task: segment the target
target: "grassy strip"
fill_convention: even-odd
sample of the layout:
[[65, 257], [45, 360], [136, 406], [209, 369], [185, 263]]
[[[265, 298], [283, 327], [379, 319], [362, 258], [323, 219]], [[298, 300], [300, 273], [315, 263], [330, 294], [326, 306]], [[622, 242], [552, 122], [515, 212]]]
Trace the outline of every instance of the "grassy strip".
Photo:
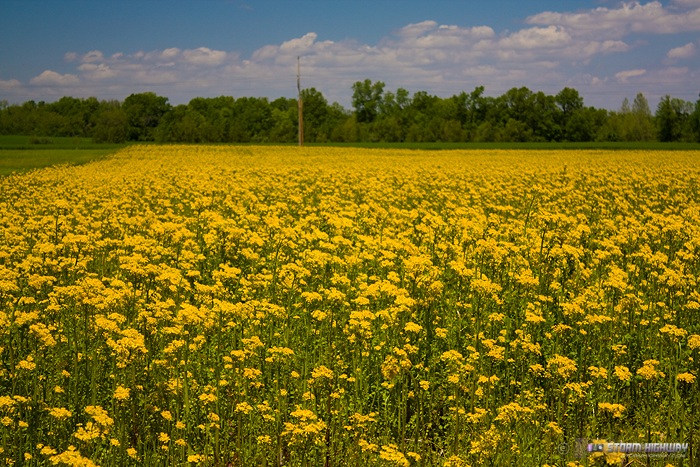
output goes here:
[[22, 172], [54, 165], [62, 164], [79, 165], [96, 160], [114, 152], [115, 148], [103, 148], [101, 149], [81, 149], [81, 150], [69, 149], [0, 149], [0, 176], [5, 176], [15, 173]]
[[[446, 150], [453, 149], [508, 149], [525, 150], [529, 149], [544, 150], [576, 150], [580, 149], [595, 150], [700, 150], [700, 143], [675, 142], [669, 143], [664, 143], [656, 141], [644, 142], [401, 142], [397, 143], [379, 142], [360, 142], [338, 143], [334, 142], [318, 143], [307, 143], [306, 146], [375, 148], [404, 149]], [[95, 143], [89, 138], [63, 137], [44, 137], [9, 135], [0, 135], [0, 149], [22, 149], [33, 150], [56, 149], [115, 149], [127, 146], [122, 144]], [[252, 142], [250, 143], [207, 143], [207, 145], [224, 146], [232, 145], [275, 146], [295, 146], [297, 143], [270, 143]], [[188, 145], [192, 143], [182, 143]]]
[[123, 147], [126, 145], [117, 144], [97, 143], [93, 142], [91, 138], [69, 137], [43, 137], [15, 135], [0, 135], [0, 149], [5, 150], [9, 149], [20, 150], [57, 150], [55, 149], [73, 150], [114, 149]]
[[414, 143], [404, 142], [400, 143], [370, 142], [358, 142], [354, 143], [312, 143], [307, 146], [361, 147], [372, 148], [405, 149], [440, 150], [473, 149], [486, 149], [490, 150], [501, 149], [526, 150], [644, 150], [700, 150], [700, 143], [690, 143], [674, 142], [670, 143], [652, 142], [521, 142], [458, 142], [454, 143], [446, 142], [420, 142]]
[[50, 138], [44, 137], [13, 135], [0, 135], [0, 176], [6, 176], [12, 174], [60, 164], [80, 165], [103, 157], [125, 146], [125, 145], [95, 143], [89, 138], [65, 137], [54, 137]]

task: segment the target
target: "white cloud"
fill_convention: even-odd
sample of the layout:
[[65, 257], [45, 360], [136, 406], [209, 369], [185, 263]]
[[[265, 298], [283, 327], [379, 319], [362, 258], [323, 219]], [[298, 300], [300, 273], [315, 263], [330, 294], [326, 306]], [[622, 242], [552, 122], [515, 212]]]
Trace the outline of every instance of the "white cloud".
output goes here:
[[306, 51], [312, 47], [317, 38], [317, 33], [311, 32], [306, 34], [300, 38], [296, 38], [288, 41], [283, 42], [279, 48], [280, 51], [287, 52], [301, 53]]
[[678, 6], [682, 8], [700, 8], [700, 0], [672, 0], [671, 3]]
[[[205, 47], [201, 47], [196, 49], [183, 51], [182, 55], [185, 61], [194, 65], [215, 66], [222, 64], [226, 58], [227, 53], [223, 51], [213, 50]], [[165, 49], [168, 51], [168, 55], [172, 53], [172, 49]]]
[[167, 48], [161, 52], [160, 57], [165, 60], [168, 60], [176, 58], [180, 53], [180, 49], [176, 48]]
[[694, 43], [689, 43], [683, 46], [671, 49], [667, 54], [667, 57], [671, 59], [682, 59], [689, 58], [694, 56], [696, 51], [696, 47]]
[[61, 74], [51, 70], [46, 70], [30, 80], [30, 84], [42, 86], [59, 86], [74, 85], [80, 82], [79, 78], [75, 75], [71, 74]]
[[615, 74], [615, 78], [621, 83], [627, 84], [631, 78], [642, 76], [646, 74], [648, 70], [642, 69], [634, 69], [632, 70], [627, 70], [619, 72]]
[[18, 88], [22, 85], [20, 81], [16, 79], [13, 79], [9, 80], [0, 80], [0, 89], [3, 89], [8, 90], [14, 88]]
[[544, 28], [536, 27], [522, 30], [514, 33], [500, 41], [500, 45], [505, 48], [520, 49], [528, 49], [559, 48], [568, 45], [571, 41], [571, 37], [565, 29], [559, 26], [549, 26]]
[[638, 2], [624, 3], [618, 8], [612, 9], [601, 7], [592, 10], [577, 12], [544, 12], [527, 18], [526, 23], [533, 24], [557, 25], [566, 27], [575, 35], [613, 39], [619, 39], [632, 32], [642, 33], [669, 34], [692, 31], [700, 31], [700, 6], [697, 1], [684, 0], [684, 6], [696, 7], [688, 11], [677, 11], [664, 7], [659, 1], [654, 1], [644, 4]]
[[108, 79], [116, 77], [119, 73], [108, 65], [104, 63], [95, 64], [93, 63], [84, 63], [77, 68], [88, 78], [94, 80], [101, 80]]
[[100, 62], [104, 60], [104, 56], [102, 52], [98, 50], [94, 50], [87, 53], [81, 57], [81, 61], [84, 63], [89, 63]]

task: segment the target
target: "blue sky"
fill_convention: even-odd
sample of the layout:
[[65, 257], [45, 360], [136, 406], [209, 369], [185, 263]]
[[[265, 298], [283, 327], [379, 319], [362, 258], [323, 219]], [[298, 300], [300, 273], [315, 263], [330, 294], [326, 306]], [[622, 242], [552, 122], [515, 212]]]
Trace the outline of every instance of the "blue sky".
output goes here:
[[301, 56], [302, 86], [314, 88], [349, 109], [353, 82], [366, 79], [385, 81], [387, 90], [423, 91], [445, 97], [485, 85], [487, 95], [499, 95], [511, 88], [524, 86], [553, 95], [566, 86], [578, 89], [588, 105], [617, 110], [624, 99], [643, 91], [653, 108], [665, 93], [695, 102], [700, 92], [700, 0], [627, 1], [609, 0], [503, 0], [481, 1], [459, 0], [147, 0], [1, 0], [0, 15], [0, 99], [13, 103], [35, 100], [53, 101], [65, 95], [121, 100], [133, 92], [153, 91], [169, 98], [172, 104], [187, 103], [192, 97], [235, 96], [295, 97], [296, 91], [296, 61]]

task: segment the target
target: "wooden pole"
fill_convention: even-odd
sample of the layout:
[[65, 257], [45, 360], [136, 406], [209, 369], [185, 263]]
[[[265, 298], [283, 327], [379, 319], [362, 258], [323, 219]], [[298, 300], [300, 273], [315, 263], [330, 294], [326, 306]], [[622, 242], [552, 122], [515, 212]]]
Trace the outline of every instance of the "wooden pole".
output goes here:
[[298, 100], [298, 145], [303, 147], [304, 143], [304, 139], [303, 116], [303, 104], [301, 92], [300, 77], [300, 58], [298, 55], [297, 60], [297, 78]]

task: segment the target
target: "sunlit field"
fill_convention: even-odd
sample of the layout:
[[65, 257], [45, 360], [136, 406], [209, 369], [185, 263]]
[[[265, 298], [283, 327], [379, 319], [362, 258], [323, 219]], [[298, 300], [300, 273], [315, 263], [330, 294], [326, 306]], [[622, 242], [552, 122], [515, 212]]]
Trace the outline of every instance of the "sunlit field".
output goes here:
[[[398, 466], [697, 465], [700, 436], [700, 291], [700, 151], [531, 151], [503, 150], [423, 151], [346, 148], [149, 146], [127, 148], [99, 162], [37, 170], [0, 179], [0, 457], [6, 465]], [[680, 453], [587, 452], [586, 443], [603, 442], [688, 444]]]

